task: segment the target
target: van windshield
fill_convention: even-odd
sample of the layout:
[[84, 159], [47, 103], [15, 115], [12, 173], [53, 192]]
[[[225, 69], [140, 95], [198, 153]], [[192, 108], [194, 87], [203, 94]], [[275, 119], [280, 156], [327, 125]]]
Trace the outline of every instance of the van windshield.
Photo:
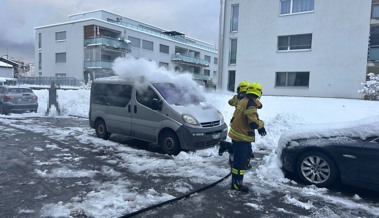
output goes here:
[[184, 106], [187, 105], [197, 105], [205, 101], [204, 97], [194, 89], [192, 88], [182, 87], [178, 87], [171, 83], [153, 83], [153, 85], [160, 93], [163, 97], [169, 104], [176, 105]]

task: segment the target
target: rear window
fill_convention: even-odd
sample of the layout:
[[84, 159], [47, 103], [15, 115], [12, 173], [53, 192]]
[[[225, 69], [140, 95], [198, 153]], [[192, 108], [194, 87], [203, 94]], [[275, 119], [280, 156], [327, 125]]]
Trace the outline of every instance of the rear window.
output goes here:
[[30, 89], [22, 88], [10, 88], [8, 91], [8, 93], [32, 93], [34, 92]]

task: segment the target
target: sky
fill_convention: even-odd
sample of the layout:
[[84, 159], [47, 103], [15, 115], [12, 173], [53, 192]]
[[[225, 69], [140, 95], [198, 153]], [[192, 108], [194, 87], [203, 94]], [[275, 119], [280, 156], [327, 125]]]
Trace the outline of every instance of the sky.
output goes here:
[[218, 39], [220, 4], [219, 0], [131, 0], [67, 0], [63, 1], [53, 0], [0, 0], [0, 42], [0, 56], [8, 55], [10, 57], [27, 63], [34, 62], [34, 28], [40, 26], [64, 22], [68, 21], [68, 16], [74, 14], [87, 11], [102, 9], [168, 30], [173, 30], [181, 32], [193, 38], [217, 45]]
[[[339, 130], [333, 130], [331, 123], [338, 127], [350, 128], [353, 134], [359, 135], [363, 128], [351, 128], [352, 125], [363, 124], [369, 129], [379, 131], [376, 123], [379, 119], [379, 101], [368, 101], [353, 99], [314, 98], [296, 97], [262, 96], [261, 101], [264, 107], [258, 111], [260, 119], [264, 120], [267, 133], [266, 137], [257, 137], [253, 147], [253, 151], [264, 150], [267, 154], [253, 172], [249, 171], [245, 174], [244, 182], [259, 198], [246, 198], [246, 205], [262, 211], [267, 210], [266, 205], [260, 204], [259, 200], [272, 197], [272, 192], [283, 192], [285, 196], [281, 199], [284, 205], [288, 205], [314, 211], [316, 217], [350, 217], [354, 211], [360, 211], [373, 216], [379, 214], [379, 205], [369, 203], [357, 195], [350, 197], [331, 193], [326, 189], [313, 186], [301, 187], [284, 177], [281, 171], [277, 150], [280, 139], [284, 134], [287, 138], [289, 133], [301, 130], [301, 136], [305, 135], [304, 127], [317, 126], [328, 127], [324, 134]], [[41, 211], [34, 211], [27, 207], [19, 209], [18, 214], [32, 214], [38, 212], [47, 217], [68, 217], [71, 211], [77, 209], [83, 210], [86, 214], [95, 217], [116, 217], [174, 198], [171, 194], [151, 188], [145, 192], [131, 187], [139, 186], [122, 176], [116, 169], [110, 168], [105, 166], [99, 170], [72, 167], [80, 165], [81, 159], [55, 144], [40, 145], [34, 148], [34, 152], [56, 151], [61, 155], [44, 162], [35, 159], [35, 174], [45, 179], [84, 178], [92, 178], [90, 185], [94, 190], [87, 193], [82, 192], [75, 197], [64, 202], [51, 202], [42, 206]], [[106, 155], [108, 148], [110, 153], [115, 153], [120, 161], [118, 167], [130, 169], [134, 173], [147, 172], [156, 176], [181, 177], [190, 179], [200, 184], [209, 184], [225, 176], [229, 171], [229, 167], [220, 167], [220, 163], [227, 163], [228, 157], [225, 153], [221, 158], [217, 152], [217, 147], [202, 150], [192, 153], [183, 152], [168, 159], [162, 154], [152, 154], [148, 151], [135, 149], [126, 145], [122, 146], [110, 140], [106, 141], [95, 137], [94, 130], [89, 127], [70, 127], [58, 129], [46, 129], [42, 122], [35, 123], [27, 117], [44, 116], [46, 110], [48, 95], [48, 89], [35, 90], [39, 103], [38, 113], [11, 114], [7, 116], [0, 114], [0, 121], [18, 128], [26, 128], [31, 131], [59, 140], [64, 140], [65, 136], [80, 134], [76, 137], [83, 143], [91, 143], [93, 153], [98, 154], [100, 149]], [[83, 87], [78, 90], [58, 90], [58, 99], [63, 118], [71, 115], [88, 118], [90, 89]], [[167, 78], [172, 77], [172, 73], [159, 68], [144, 60], [122, 62], [119, 58], [115, 63], [114, 68], [119, 77], [126, 77], [130, 71], [140, 68], [147, 80], [154, 80], [166, 73]], [[223, 91], [217, 91], [209, 92], [201, 91], [208, 103], [212, 105], [222, 113], [226, 122], [231, 119], [234, 109], [226, 103], [235, 93]], [[191, 190], [191, 185], [179, 181], [167, 186], [174, 187], [176, 193], [185, 193]], [[100, 182], [96, 180], [96, 175], [106, 175], [113, 178], [110, 182]], [[316, 205], [318, 201], [329, 202], [322, 208]], [[54, 108], [48, 116], [54, 117], [59, 116]], [[103, 156], [104, 160], [114, 163], [116, 159]], [[229, 187], [229, 180], [221, 185]], [[64, 164], [67, 159], [71, 160], [69, 165]], [[339, 208], [339, 212], [334, 212], [334, 207]], [[27, 121], [29, 125], [21, 125]], [[287, 208], [278, 208], [285, 211]], [[30, 128], [30, 123], [35, 126]], [[52, 167], [47, 170], [46, 166]], [[13, 117], [18, 119], [8, 119]]]

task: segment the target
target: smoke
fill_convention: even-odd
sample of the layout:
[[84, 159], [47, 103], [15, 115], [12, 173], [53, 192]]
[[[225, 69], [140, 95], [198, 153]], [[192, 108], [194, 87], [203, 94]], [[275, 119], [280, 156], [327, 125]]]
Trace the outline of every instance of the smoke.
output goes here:
[[198, 84], [193, 80], [191, 74], [187, 73], [180, 73], [168, 70], [164, 67], [160, 67], [153, 61], [149, 61], [143, 58], [137, 59], [131, 56], [123, 58], [118, 58], [115, 60], [112, 68], [116, 75], [121, 79], [130, 81], [134, 81], [136, 85], [143, 86], [147, 86], [148, 82], [167, 83], [174, 83], [177, 87], [196, 88], [200, 92], [200, 88]]

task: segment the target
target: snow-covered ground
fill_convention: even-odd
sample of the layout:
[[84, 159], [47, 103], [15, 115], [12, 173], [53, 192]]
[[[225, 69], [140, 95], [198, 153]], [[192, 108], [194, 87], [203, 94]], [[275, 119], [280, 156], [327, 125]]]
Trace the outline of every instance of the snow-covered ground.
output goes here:
[[[263, 183], [278, 187], [284, 184], [288, 187], [289, 180], [284, 177], [279, 167], [279, 161], [275, 152], [281, 135], [291, 129], [310, 124], [325, 124], [337, 122], [353, 121], [379, 115], [379, 101], [369, 101], [346, 99], [320, 98], [292, 97], [262, 96], [261, 100], [263, 107], [259, 112], [260, 119], [264, 120], [267, 133], [266, 137], [257, 137], [253, 147], [254, 151], [264, 151], [268, 153], [254, 173], [247, 173], [244, 181], [264, 193], [264, 188], [251, 183], [258, 179]], [[136, 172], [145, 171], [147, 166], [150, 169], [156, 167], [170, 169], [177, 167], [183, 171], [170, 172], [176, 176], [188, 177], [192, 175], [201, 183], [207, 184], [220, 178], [228, 172], [227, 168], [222, 169], [212, 166], [212, 162], [217, 163], [222, 159], [228, 160], [226, 155], [219, 157], [214, 147], [193, 153], [182, 153], [170, 160], [161, 159], [153, 166], [144, 160], [144, 156], [125, 157], [126, 164], [131, 165]], [[120, 201], [120, 211], [132, 211], [137, 208], [124, 208], [132, 206], [124, 203], [131, 199], [117, 199], [121, 196], [117, 192], [119, 187], [127, 186], [128, 181], [119, 181], [112, 184], [98, 184], [98, 186], [114, 186], [113, 193], [103, 194], [99, 192], [89, 193], [86, 197], [86, 203], [76, 203], [75, 199], [70, 203], [49, 204], [45, 206], [44, 211], [45, 215], [58, 216], [66, 216], [68, 209], [77, 206], [90, 210], [94, 210], [94, 217], [106, 217], [111, 216], [106, 208], [111, 204]], [[88, 117], [90, 89], [82, 88], [78, 90], [58, 90], [58, 99], [62, 113], [61, 116], [71, 116]], [[325, 195], [326, 191], [312, 186], [304, 188], [295, 187], [291, 189], [297, 189], [306, 196], [317, 196], [344, 208], [364, 210], [371, 214], [379, 216], [379, 205], [370, 206], [360, 205], [360, 196], [349, 199]], [[226, 122], [230, 121], [234, 108], [228, 105], [228, 101], [235, 93], [214, 91], [208, 92], [203, 91], [205, 98], [223, 114]], [[133, 198], [140, 208], [165, 200], [172, 198], [172, 196], [164, 193], [157, 193], [153, 190], [149, 193], [144, 193], [145, 197], [131, 192], [128, 198]], [[69, 169], [62, 167], [51, 173], [36, 171], [41, 177], [58, 177], [62, 175], [90, 177], [99, 172], [81, 170], [76, 172]], [[28, 117], [43, 116], [46, 110], [48, 95], [48, 90], [34, 90], [39, 99], [39, 106], [37, 114], [32, 113], [18, 114], [11, 114], [6, 117]], [[313, 208], [312, 203], [302, 202], [288, 194], [286, 202], [306, 209]], [[193, 163], [196, 167], [212, 169], [193, 172], [185, 167], [175, 166], [182, 160]], [[115, 142], [100, 140], [102, 145], [114, 146]], [[177, 184], [177, 189], [182, 189], [185, 193], [190, 188], [183, 185]], [[103, 169], [116, 177], [118, 173], [109, 169]], [[54, 108], [49, 116], [58, 116]], [[88, 132], [88, 129], [74, 129], [78, 132]], [[86, 136], [82, 136], [84, 140], [97, 140]], [[122, 148], [128, 150], [128, 154], [132, 153], [133, 148]], [[208, 173], [213, 171], [217, 171], [212, 178]], [[91, 208], [90, 204], [96, 204], [96, 209]], [[44, 131], [38, 128], [34, 131]], [[1, 120], [6, 116], [0, 115]], [[35, 148], [39, 150], [48, 148]]]

